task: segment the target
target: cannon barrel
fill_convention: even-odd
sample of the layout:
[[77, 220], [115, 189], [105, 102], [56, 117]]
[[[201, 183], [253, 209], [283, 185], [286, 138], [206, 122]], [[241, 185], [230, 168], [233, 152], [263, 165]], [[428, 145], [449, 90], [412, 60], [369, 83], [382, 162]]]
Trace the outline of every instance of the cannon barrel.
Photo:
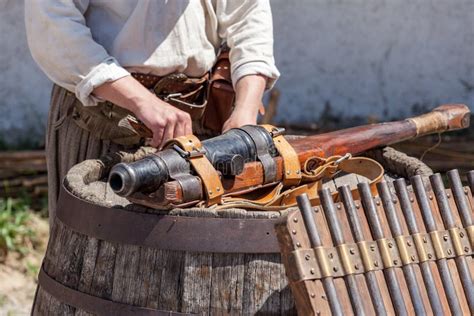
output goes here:
[[[169, 148], [131, 163], [120, 163], [114, 166], [111, 171], [109, 177], [109, 183], [113, 191], [117, 194], [123, 196], [129, 196], [135, 192], [150, 193], [156, 191], [162, 184], [166, 182], [175, 175], [192, 173], [190, 165], [179, 148]], [[232, 129], [219, 136], [202, 141], [202, 145], [205, 155], [217, 170], [221, 172], [224, 176], [232, 176], [240, 174], [243, 170], [245, 162], [257, 161], [257, 147], [256, 142], [264, 143], [270, 154], [273, 158], [278, 155], [273, 142], [271, 134], [263, 128], [258, 126], [249, 125], [242, 129], [238, 128]], [[258, 140], [254, 140], [257, 136]]]

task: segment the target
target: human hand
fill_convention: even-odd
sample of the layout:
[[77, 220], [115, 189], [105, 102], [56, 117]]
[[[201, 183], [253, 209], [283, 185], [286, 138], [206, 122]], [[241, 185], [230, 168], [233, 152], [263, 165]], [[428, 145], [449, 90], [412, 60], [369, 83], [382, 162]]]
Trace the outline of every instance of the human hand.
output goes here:
[[151, 100], [147, 102], [136, 104], [134, 114], [153, 132], [153, 137], [150, 145], [154, 147], [160, 148], [169, 140], [181, 136], [192, 134], [192, 122], [189, 114], [153, 96], [155, 100]]
[[237, 82], [235, 90], [236, 96], [234, 110], [231, 115], [224, 124], [222, 132], [224, 132], [232, 128], [236, 128], [245, 125], [255, 125], [257, 122], [257, 117], [259, 109], [263, 109], [262, 100], [263, 93], [265, 89], [267, 78], [260, 75], [249, 75], [243, 77]]
[[249, 109], [245, 109], [236, 107], [229, 118], [226, 121], [223, 126], [223, 128], [222, 132], [226, 132], [228, 130], [233, 128], [237, 128], [246, 125], [253, 125], [257, 124], [257, 112], [250, 108]]
[[155, 147], [160, 147], [168, 140], [177, 137], [192, 134], [192, 122], [189, 114], [176, 108], [169, 104], [161, 100], [143, 86], [131, 76], [127, 76], [111, 82], [107, 82], [93, 90], [94, 95], [118, 105], [130, 111], [148, 127], [152, 131], [153, 135], [151, 145]]

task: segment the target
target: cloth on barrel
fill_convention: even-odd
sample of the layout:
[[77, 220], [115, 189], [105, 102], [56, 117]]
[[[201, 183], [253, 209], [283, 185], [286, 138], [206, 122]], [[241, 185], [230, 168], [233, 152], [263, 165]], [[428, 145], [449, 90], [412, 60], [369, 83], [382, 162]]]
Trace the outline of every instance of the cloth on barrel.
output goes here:
[[70, 168], [76, 164], [87, 159], [91, 159], [98, 158], [108, 153], [115, 152], [122, 150], [132, 150], [137, 148], [137, 145], [128, 147], [116, 144], [108, 140], [101, 140], [92, 136], [91, 134], [78, 126], [74, 121], [72, 115], [76, 98], [73, 94], [58, 86], [54, 86], [52, 92], [46, 139], [46, 151], [48, 175], [48, 203], [50, 226], [55, 216], [56, 208], [56, 204], [62, 180]]

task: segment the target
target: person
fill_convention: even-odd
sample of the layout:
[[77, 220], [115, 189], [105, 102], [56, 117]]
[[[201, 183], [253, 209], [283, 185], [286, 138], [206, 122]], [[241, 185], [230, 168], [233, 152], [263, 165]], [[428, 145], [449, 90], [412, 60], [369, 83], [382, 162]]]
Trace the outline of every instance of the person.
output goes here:
[[173, 105], [171, 101], [174, 91], [167, 91], [164, 97], [152, 90], [165, 78], [184, 77], [186, 82], [191, 81], [193, 89], [202, 90], [199, 85], [217, 60], [219, 50], [225, 42], [229, 50], [231, 77], [235, 95], [232, 112], [222, 125], [222, 131], [248, 124], [255, 124], [264, 91], [272, 86], [279, 76], [273, 57], [273, 41], [272, 18], [269, 0], [245, 0], [241, 1], [223, 0], [174, 0], [116, 0], [112, 1], [90, 0], [45, 1], [25, 0], [25, 18], [28, 43], [34, 60], [54, 83], [49, 114], [46, 141], [49, 193], [50, 224], [54, 218], [60, 183], [70, 167], [86, 159], [96, 158], [111, 152], [136, 149], [140, 144], [135, 137], [123, 133], [116, 123], [123, 122], [124, 114], [131, 113], [153, 133], [151, 145], [159, 147], [169, 139], [192, 133], [194, 123], [189, 113]]

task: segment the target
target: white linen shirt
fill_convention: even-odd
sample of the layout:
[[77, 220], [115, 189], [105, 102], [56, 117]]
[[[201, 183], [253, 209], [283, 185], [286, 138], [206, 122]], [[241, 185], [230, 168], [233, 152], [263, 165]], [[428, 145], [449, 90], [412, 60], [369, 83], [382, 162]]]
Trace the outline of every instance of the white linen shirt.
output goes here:
[[179, 72], [194, 77], [201, 76], [211, 68], [216, 60], [216, 52], [224, 40], [230, 48], [231, 71], [234, 84], [245, 75], [260, 74], [269, 78], [269, 88], [280, 75], [274, 64], [272, 19], [269, 0], [25, 0], [25, 18], [28, 42], [33, 58], [52, 81], [74, 93], [84, 105], [96, 105], [100, 100], [92, 95], [92, 91], [101, 84], [127, 76], [132, 71], [160, 76]]

